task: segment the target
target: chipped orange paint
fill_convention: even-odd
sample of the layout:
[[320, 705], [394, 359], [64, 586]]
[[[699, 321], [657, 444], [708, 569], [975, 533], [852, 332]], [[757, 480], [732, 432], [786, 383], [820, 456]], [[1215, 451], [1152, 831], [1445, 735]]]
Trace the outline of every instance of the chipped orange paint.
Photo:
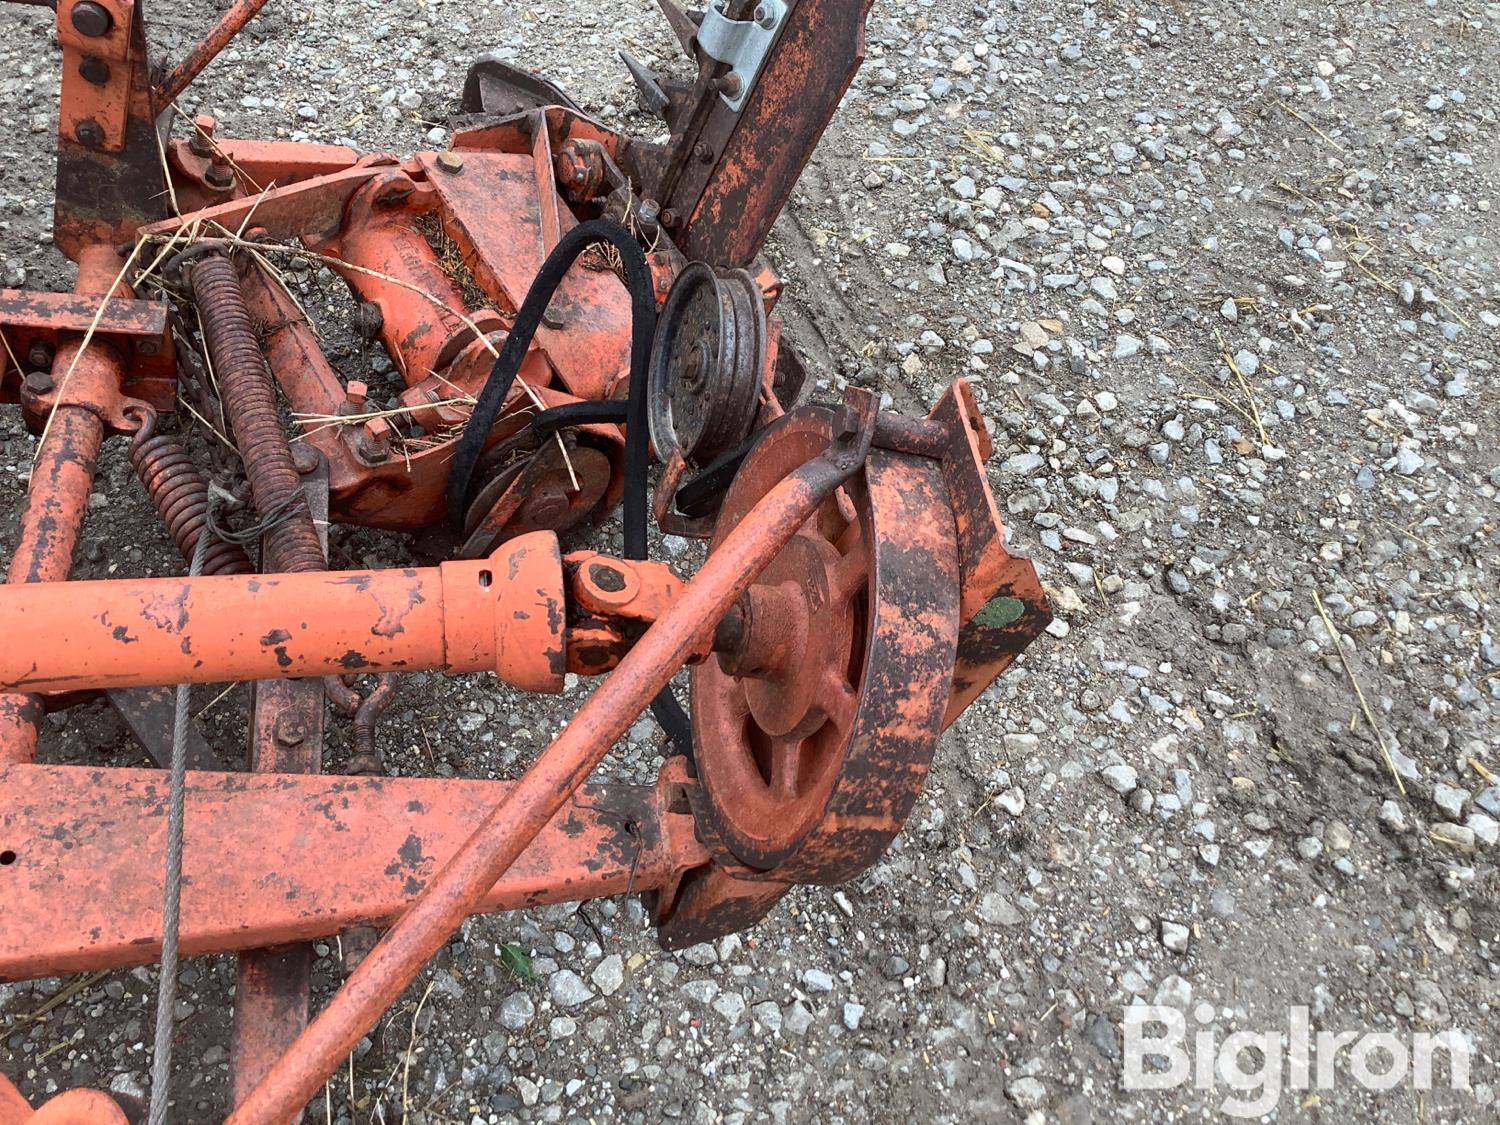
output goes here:
[[403, 670], [491, 671], [513, 685], [535, 691], [560, 691], [565, 670], [563, 576], [555, 535], [539, 532], [507, 541], [488, 559], [455, 561], [420, 569], [53, 582], [16, 586], [0, 598], [0, 635], [33, 637], [34, 643], [0, 651], [0, 691], [35, 693], [143, 685], [272, 679]]

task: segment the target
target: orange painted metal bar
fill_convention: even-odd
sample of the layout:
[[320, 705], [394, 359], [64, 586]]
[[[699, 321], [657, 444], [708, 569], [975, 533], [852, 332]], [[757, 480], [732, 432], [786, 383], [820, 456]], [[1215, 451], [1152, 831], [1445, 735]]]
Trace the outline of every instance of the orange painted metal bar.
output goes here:
[[[185, 957], [330, 937], [355, 924], [387, 925], [401, 913], [465, 841], [474, 825], [515, 787], [510, 781], [189, 772], [187, 782], [181, 941]], [[21, 979], [150, 963], [159, 959], [167, 793], [160, 770], [25, 765], [0, 768], [0, 899], [6, 903], [6, 923], [0, 930], [0, 979]], [[691, 814], [668, 812], [656, 788], [641, 786], [587, 786], [564, 804], [506, 874], [482, 890], [472, 913], [510, 910], [663, 888], [710, 857], [694, 835]]]
[[155, 90], [157, 104], [165, 106], [180, 96], [197, 75], [204, 69], [264, 6], [267, 0], [235, 0], [219, 21], [187, 55], [167, 73]]
[[538, 531], [506, 542], [489, 559], [456, 561], [421, 569], [82, 581], [0, 588], [0, 636], [27, 637], [27, 643], [0, 649], [0, 691], [36, 693], [80, 689], [288, 678], [408, 670], [493, 671], [513, 685], [536, 691], [560, 691], [565, 670], [563, 576], [556, 536]]
[[854, 396], [835, 427], [840, 443], [781, 480], [719, 544], [673, 606], [648, 631], [577, 712], [567, 726], [441, 870], [255, 1090], [226, 1120], [238, 1124], [281, 1122], [300, 1109], [409, 984], [492, 886], [517, 860], [689, 656], [704, 645], [722, 617], [792, 538], [800, 524], [862, 464], [873, 432], [877, 404], [868, 394]]
[[129, 1118], [114, 1099], [102, 1091], [90, 1089], [75, 1089], [58, 1094], [34, 1111], [13, 1085], [0, 1074], [0, 1125], [128, 1125]]
[[30, 1104], [15, 1086], [0, 1072], [0, 1125], [20, 1125], [31, 1117], [33, 1112]]
[[[103, 410], [83, 405], [91, 400], [106, 402], [117, 399], [122, 371], [118, 355], [104, 343], [93, 343], [85, 350], [80, 338], [58, 349], [53, 366], [58, 384], [57, 399], [32, 469], [18, 538], [6, 580], [12, 587], [47, 588], [64, 596], [80, 529], [85, 515], [104, 435]], [[43, 706], [33, 688], [23, 694], [0, 694], [0, 764], [34, 759]], [[74, 293], [97, 300], [107, 293], [130, 300], [134, 294], [122, 285], [113, 289], [122, 261], [109, 247], [96, 247], [80, 257]]]
[[[309, 941], [301, 940], [288, 944], [243, 950], [237, 958], [230, 1053], [231, 1098], [236, 1102], [253, 1087], [308, 1023], [314, 951]], [[324, 682], [317, 679], [265, 680], [254, 684], [249, 735], [249, 768], [263, 775], [320, 774], [326, 714]], [[315, 855], [322, 864], [346, 854], [348, 841], [332, 836], [320, 846], [297, 848], [297, 855]], [[275, 908], [259, 909], [246, 901], [228, 896], [243, 919], [265, 920]], [[282, 856], [288, 833], [278, 832], [282, 845], [267, 840], [262, 856]], [[213, 832], [234, 831], [237, 847], [244, 831], [230, 827], [226, 817], [216, 817]], [[210, 850], [222, 855], [217, 836]], [[267, 808], [265, 814], [271, 823], [276, 812]], [[255, 863], [245, 852], [247, 866]]]

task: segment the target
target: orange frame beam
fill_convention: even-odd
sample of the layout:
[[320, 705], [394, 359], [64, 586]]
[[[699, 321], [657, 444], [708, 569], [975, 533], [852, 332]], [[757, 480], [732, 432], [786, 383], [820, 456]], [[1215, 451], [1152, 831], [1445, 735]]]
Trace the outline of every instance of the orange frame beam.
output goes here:
[[[186, 803], [181, 952], [188, 957], [327, 938], [355, 924], [390, 925], [459, 849], [479, 821], [514, 790], [516, 782], [190, 772]], [[168, 790], [160, 770], [19, 765], [0, 768], [0, 894], [7, 918], [0, 930], [0, 981], [153, 963], [160, 955]], [[675, 887], [683, 872], [710, 861], [687, 812], [669, 812], [659, 789], [640, 786], [585, 786], [564, 805], [504, 875], [489, 887], [470, 912], [487, 913]]]

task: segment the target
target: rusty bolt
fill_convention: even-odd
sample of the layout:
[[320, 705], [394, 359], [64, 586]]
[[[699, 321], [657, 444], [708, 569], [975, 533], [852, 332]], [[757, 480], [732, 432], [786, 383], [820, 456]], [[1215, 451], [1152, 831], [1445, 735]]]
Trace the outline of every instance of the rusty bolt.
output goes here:
[[737, 75], [732, 73], [714, 80], [712, 85], [715, 91], [731, 98], [737, 97], [742, 90], [742, 79]]
[[346, 403], [355, 407], [363, 407], [368, 397], [368, 386], [365, 382], [357, 380], [349, 380], [346, 389]]
[[293, 714], [286, 713], [279, 716], [276, 720], [274, 730], [276, 741], [285, 746], [296, 746], [304, 742], [307, 736], [307, 729], [301, 718]]
[[54, 387], [54, 382], [49, 371], [37, 369], [30, 372], [26, 375], [24, 382], [25, 389], [32, 395], [44, 395], [50, 393]]
[[216, 153], [206, 172], [206, 179], [209, 184], [217, 189], [225, 190], [234, 186], [234, 174], [228, 160], [224, 155]]
[[707, 143], [699, 142], [693, 147], [693, 154], [696, 159], [703, 163], [711, 163], [714, 157], [713, 149]]
[[86, 37], [100, 37], [108, 34], [113, 25], [113, 19], [108, 9], [93, 0], [83, 0], [72, 8], [70, 19], [73, 28]]
[[675, 228], [678, 223], [678, 218], [676, 212], [671, 209], [666, 209], [660, 212], [659, 220], [662, 225], [671, 228]]
[[390, 442], [394, 431], [388, 420], [381, 416], [364, 421], [357, 447], [359, 453], [367, 461], [373, 463], [382, 463], [390, 457]]
[[436, 161], [439, 168], [446, 173], [453, 174], [461, 173], [464, 167], [463, 158], [456, 152], [449, 150], [438, 153]]
[[97, 86], [101, 86], [107, 83], [110, 77], [110, 70], [108, 64], [98, 57], [90, 56], [84, 58], [79, 64], [79, 74], [89, 83]]
[[147, 337], [138, 340], [135, 346], [138, 353], [142, 355], [153, 356], [159, 354], [161, 347], [161, 343], [158, 339]]
[[55, 348], [51, 343], [45, 340], [38, 339], [31, 344], [27, 352], [27, 362], [32, 368], [45, 369], [50, 368], [55, 355]]
[[217, 124], [214, 116], [207, 114], [199, 114], [194, 118], [192, 131], [188, 141], [190, 151], [201, 157], [211, 156], [215, 150], [213, 139]]
[[91, 119], [86, 119], [77, 123], [74, 130], [77, 141], [84, 146], [92, 148], [102, 144], [104, 137], [101, 126], [95, 121]]

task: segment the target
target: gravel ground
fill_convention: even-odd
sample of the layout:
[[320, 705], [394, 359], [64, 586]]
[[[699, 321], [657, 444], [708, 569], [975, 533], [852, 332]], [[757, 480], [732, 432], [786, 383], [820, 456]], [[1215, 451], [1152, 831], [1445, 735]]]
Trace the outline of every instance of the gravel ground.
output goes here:
[[[923, 410], [953, 376], [971, 376], [997, 439], [993, 478], [1016, 543], [1044, 569], [1060, 619], [946, 737], [926, 794], [887, 860], [849, 887], [799, 889], [756, 930], [674, 956], [657, 951], [634, 901], [472, 920], [309, 1111], [309, 1120], [1088, 1120], [1216, 1118], [1233, 1092], [1227, 1070], [1157, 1091], [1132, 1089], [1123, 1025], [1130, 1004], [1169, 1005], [1215, 1045], [1234, 1032], [1283, 1032], [1295, 1005], [1321, 1030], [1411, 1036], [1454, 1029], [1472, 1051], [1469, 1089], [1453, 1090], [1440, 1060], [1433, 1089], [1366, 1090], [1347, 1051], [1315, 1091], [1259, 1070], [1263, 1114], [1289, 1120], [1493, 1120], [1500, 1019], [1498, 643], [1495, 639], [1500, 210], [1500, 5], [1444, 0], [1318, 5], [934, 0], [875, 6], [865, 65], [779, 226], [770, 251], [789, 281], [782, 312], [830, 396], [845, 380], [882, 388], [905, 410]], [[190, 95], [231, 134], [303, 137], [402, 151], [437, 143], [471, 57], [496, 47], [556, 77], [603, 120], [649, 134], [614, 49], [672, 66], [669, 33], [645, 6], [306, 5], [276, 0]], [[145, 1085], [155, 973], [142, 968], [95, 979], [39, 1020], [26, 1017], [71, 981], [0, 986], [0, 1066], [34, 1096], [85, 1083], [136, 1091]], [[42, 288], [67, 283], [65, 265], [47, 248], [58, 63], [47, 12], [6, 7], [0, 21], [0, 280]], [[400, 771], [504, 777], [522, 766], [582, 697], [526, 700], [480, 680], [415, 677], [382, 735]], [[205, 958], [187, 969], [179, 1012], [176, 1120], [210, 1120], [225, 1111], [229, 961]], [[116, 453], [106, 464], [79, 571], [99, 575], [172, 567], [169, 548]], [[91, 708], [48, 730], [49, 757], [141, 760], [109, 712]], [[33, 444], [10, 415], [0, 456], [0, 508], [12, 529]], [[335, 539], [335, 563], [403, 563], [428, 549], [358, 532]], [[646, 719], [605, 767], [609, 778], [650, 777], [657, 743]], [[155, 37], [175, 56], [211, 13], [194, 0], [158, 16]], [[230, 745], [237, 692], [210, 713], [211, 734]], [[343, 977], [336, 949], [320, 949], [319, 990]], [[507, 970], [504, 943], [526, 951], [535, 979]], [[1373, 735], [1351, 681], [1359, 683], [1384, 743]]]

